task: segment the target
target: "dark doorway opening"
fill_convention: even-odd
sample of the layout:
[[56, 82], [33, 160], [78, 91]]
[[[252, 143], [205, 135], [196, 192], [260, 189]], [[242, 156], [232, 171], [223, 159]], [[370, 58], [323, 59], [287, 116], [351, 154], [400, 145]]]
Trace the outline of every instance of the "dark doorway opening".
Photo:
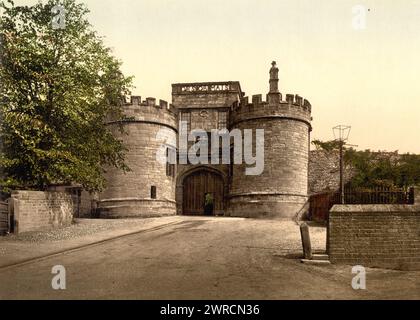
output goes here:
[[183, 184], [183, 215], [223, 215], [224, 211], [224, 185], [222, 177], [216, 173], [202, 169], [201, 171], [195, 172], [185, 178]]

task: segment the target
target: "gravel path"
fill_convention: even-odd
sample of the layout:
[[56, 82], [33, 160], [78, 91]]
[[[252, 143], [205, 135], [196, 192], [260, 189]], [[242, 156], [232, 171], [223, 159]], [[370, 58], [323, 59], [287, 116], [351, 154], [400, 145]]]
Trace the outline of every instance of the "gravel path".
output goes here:
[[[300, 263], [297, 255], [302, 255], [299, 226], [290, 221], [202, 217], [170, 217], [146, 225], [158, 224], [167, 226], [148, 232], [139, 232], [78, 250], [37, 260], [23, 265], [2, 269], [0, 276], [0, 299], [194, 299], [404, 299], [419, 299], [420, 278], [419, 272], [367, 269], [367, 290], [355, 290], [351, 286], [353, 275], [351, 266], [339, 265], [316, 266]], [[86, 224], [92, 223], [96, 228], [117, 228], [100, 234], [115, 234], [127, 230], [126, 224], [144, 223], [150, 219], [143, 220], [85, 221], [69, 228], [80, 230]], [[9, 254], [21, 253], [21, 258], [45, 248], [49, 243], [38, 243], [14, 241]], [[53, 290], [51, 286], [51, 268], [56, 265], [63, 265], [66, 269], [67, 290]], [[315, 248], [325, 248], [325, 228], [311, 224], [310, 229], [312, 243]], [[86, 236], [75, 239], [52, 242], [55, 250], [62, 244], [93, 236]]]
[[128, 226], [133, 227], [138, 227], [160, 218], [148, 218], [146, 219], [75, 219], [73, 224], [70, 226], [58, 229], [46, 231], [28, 232], [20, 234], [10, 234], [0, 238], [0, 244], [5, 241], [10, 242], [29, 242], [33, 243], [42, 242], [57, 241], [73, 239], [84, 236], [93, 235], [100, 232], [109, 231], [126, 227]]
[[[87, 236], [96, 235], [105, 232], [127, 228], [139, 228], [148, 224], [159, 222], [163, 218], [147, 218], [143, 219], [75, 219], [73, 225], [58, 229], [45, 231], [27, 232], [19, 234], [10, 234], [6, 236], [0, 237], [0, 247], [2, 243], [48, 243], [76, 239]], [[299, 226], [293, 221], [287, 220], [272, 222], [260, 220], [254, 220], [261, 222], [255, 224], [255, 229], [266, 229], [267, 242], [272, 242], [272, 235], [277, 234], [275, 242], [277, 248], [280, 254], [291, 254], [302, 250], [300, 237]], [[321, 252], [325, 251], [326, 239], [326, 227], [319, 224], [309, 223], [312, 248], [314, 252]], [[180, 215], [179, 219], [195, 219], [200, 217], [181, 217]]]

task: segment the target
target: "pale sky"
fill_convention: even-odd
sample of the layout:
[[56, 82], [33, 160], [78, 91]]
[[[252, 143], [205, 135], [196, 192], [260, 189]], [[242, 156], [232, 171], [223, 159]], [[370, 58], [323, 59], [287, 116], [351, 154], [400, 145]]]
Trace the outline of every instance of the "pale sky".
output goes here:
[[[328, 140], [333, 138], [332, 127], [338, 124], [352, 125], [349, 143], [359, 145], [358, 149], [368, 149], [420, 153], [420, 84], [416, 76], [420, 77], [420, 0], [228, 0], [86, 0], [85, 2], [90, 10], [89, 20], [97, 31], [106, 38], [105, 43], [114, 49], [114, 54], [123, 61], [123, 70], [126, 75], [134, 75], [136, 88], [133, 94], [171, 101], [171, 84], [179, 82], [223, 81], [240, 81], [243, 90], [249, 95], [268, 92], [268, 73], [271, 61], [276, 60], [279, 68], [280, 90], [283, 94], [296, 93], [308, 99], [312, 103], [313, 127], [312, 138]], [[360, 4], [368, 8], [365, 30], [355, 30], [352, 26], [352, 7]], [[38, 1], [16, 0], [16, 4], [30, 4]]]

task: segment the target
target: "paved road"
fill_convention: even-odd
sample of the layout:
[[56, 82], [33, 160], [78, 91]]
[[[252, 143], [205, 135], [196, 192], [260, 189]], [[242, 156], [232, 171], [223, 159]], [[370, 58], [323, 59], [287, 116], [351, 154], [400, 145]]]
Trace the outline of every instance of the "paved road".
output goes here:
[[[0, 299], [69, 299], [275, 299], [317, 299], [420, 298], [420, 272], [403, 272], [368, 269], [366, 291], [356, 291], [351, 288], [351, 268], [347, 266], [309, 266], [300, 263], [296, 256], [301, 252], [298, 227], [292, 222], [226, 218], [190, 218], [172, 226], [155, 231], [132, 235], [87, 248], [19, 266], [0, 270]], [[63, 265], [66, 269], [66, 290], [53, 290], [51, 286], [51, 268], [55, 265]]]

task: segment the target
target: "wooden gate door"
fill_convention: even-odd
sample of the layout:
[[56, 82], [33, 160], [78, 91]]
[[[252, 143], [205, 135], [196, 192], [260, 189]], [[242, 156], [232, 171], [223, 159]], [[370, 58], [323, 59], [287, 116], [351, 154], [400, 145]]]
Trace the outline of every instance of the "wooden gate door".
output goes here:
[[204, 215], [205, 194], [209, 193], [212, 195], [214, 204], [213, 209], [213, 214], [222, 216], [224, 208], [223, 201], [224, 203], [224, 188], [223, 179], [217, 174], [207, 171], [201, 171], [193, 173], [184, 179], [183, 190], [183, 215]]
[[330, 210], [335, 203], [337, 203], [333, 201], [335, 200], [334, 193], [329, 192], [326, 193], [318, 194], [310, 196], [310, 214], [311, 220], [316, 221], [327, 221], [329, 213]]
[[9, 225], [8, 208], [8, 204], [5, 202], [1, 202], [0, 200], [0, 235], [7, 233], [9, 230]]

